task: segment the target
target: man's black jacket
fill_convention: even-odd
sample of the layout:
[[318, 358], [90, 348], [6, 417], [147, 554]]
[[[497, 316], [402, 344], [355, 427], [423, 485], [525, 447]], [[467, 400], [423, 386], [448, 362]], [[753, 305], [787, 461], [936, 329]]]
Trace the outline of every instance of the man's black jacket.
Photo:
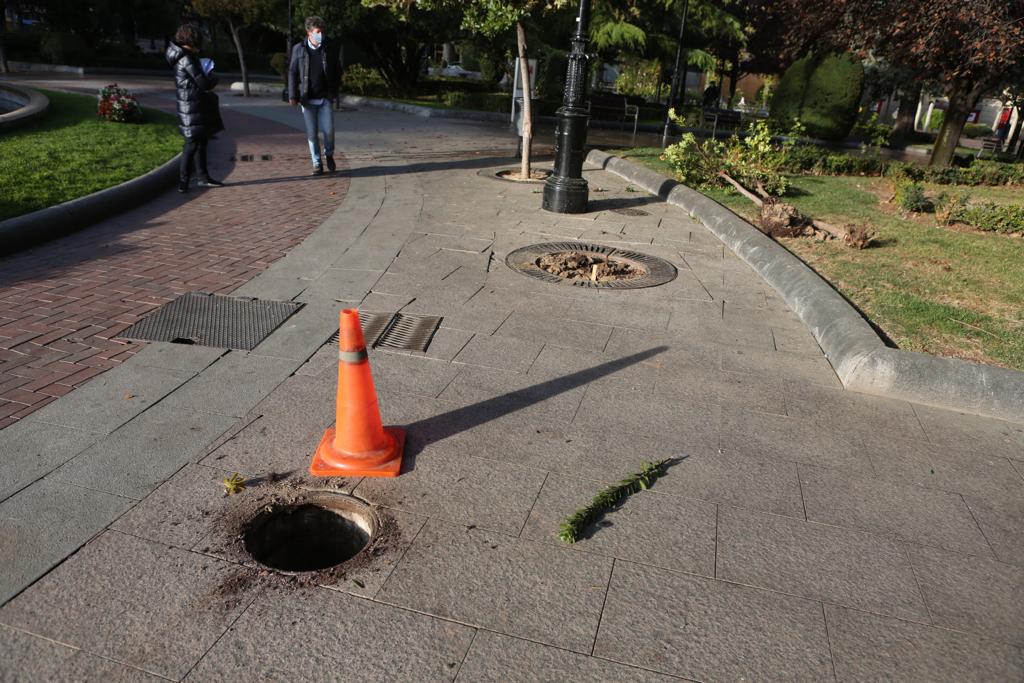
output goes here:
[[309, 99], [310, 80], [309, 76], [311, 68], [317, 67], [325, 70], [328, 99], [334, 99], [337, 95], [340, 85], [340, 77], [339, 54], [332, 40], [325, 39], [318, 50], [313, 51], [314, 59], [311, 64], [310, 52], [306, 47], [306, 39], [293, 46], [288, 75], [288, 96], [290, 100], [297, 100], [303, 102]]

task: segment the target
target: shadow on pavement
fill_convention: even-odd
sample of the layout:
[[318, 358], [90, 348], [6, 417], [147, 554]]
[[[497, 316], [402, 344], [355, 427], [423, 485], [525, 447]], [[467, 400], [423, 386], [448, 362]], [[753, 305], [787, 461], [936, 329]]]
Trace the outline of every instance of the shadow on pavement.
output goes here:
[[412, 423], [406, 426], [408, 437], [402, 472], [414, 470], [416, 458], [423, 446], [434, 443], [543, 401], [653, 357], [667, 350], [667, 346], [659, 346], [567, 375], [553, 379]]

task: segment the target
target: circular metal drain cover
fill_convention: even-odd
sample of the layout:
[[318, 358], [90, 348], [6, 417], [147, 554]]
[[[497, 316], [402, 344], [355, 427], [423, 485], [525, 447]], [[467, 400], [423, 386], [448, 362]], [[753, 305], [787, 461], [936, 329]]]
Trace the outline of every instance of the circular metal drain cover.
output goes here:
[[[626, 289], [646, 288], [661, 285], [674, 280], [678, 274], [675, 266], [666, 260], [642, 253], [599, 245], [579, 242], [559, 242], [531, 245], [512, 251], [505, 259], [507, 265], [515, 271], [554, 284], [564, 284], [587, 288]], [[542, 257], [565, 252], [577, 252], [596, 255], [626, 264], [640, 274], [626, 278], [603, 281], [594, 281], [583, 278], [572, 279], [554, 274], [539, 267], [538, 262]]]
[[609, 210], [613, 212], [622, 215], [631, 216], [647, 216], [651, 214], [645, 210], [634, 208], [630, 208], [626, 207], [624, 208], [613, 208]]
[[322, 570], [342, 563], [354, 557], [367, 546], [377, 530], [377, 518], [370, 506], [357, 498], [342, 494], [311, 495], [288, 505], [269, 506], [257, 514], [245, 527], [242, 540], [246, 551], [259, 563], [280, 571], [292, 573]]

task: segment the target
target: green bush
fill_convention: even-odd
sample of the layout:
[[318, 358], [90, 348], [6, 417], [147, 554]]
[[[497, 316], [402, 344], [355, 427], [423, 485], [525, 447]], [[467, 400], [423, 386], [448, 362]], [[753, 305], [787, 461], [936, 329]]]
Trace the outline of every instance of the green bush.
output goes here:
[[50, 64], [61, 64], [82, 65], [92, 57], [92, 51], [88, 44], [82, 37], [75, 34], [55, 32], [44, 36], [40, 44], [40, 51], [42, 55]]
[[850, 132], [856, 120], [864, 78], [863, 66], [846, 54], [834, 54], [822, 58], [810, 56], [797, 61], [784, 74], [773, 97], [771, 117], [778, 127], [789, 128], [795, 120], [804, 125], [809, 136], [833, 140], [843, 140]]
[[952, 222], [961, 222], [980, 230], [1007, 234], [1012, 233], [1024, 233], [1024, 206], [1018, 205], [1002, 205], [989, 202], [985, 202], [977, 204], [970, 205], [960, 210], [951, 218]]
[[501, 112], [508, 111], [511, 105], [509, 96], [501, 93], [474, 93], [459, 91], [453, 91], [445, 94], [443, 101], [445, 105], [452, 108], [494, 112]]
[[929, 120], [928, 131], [936, 131], [940, 130], [944, 122], [945, 114], [944, 110], [933, 109], [932, 114]]
[[378, 71], [359, 64], [352, 64], [345, 69], [342, 78], [343, 88], [347, 91], [363, 95], [383, 94], [385, 84], [383, 79]]
[[919, 181], [925, 177], [925, 170], [921, 166], [907, 162], [894, 161], [889, 163], [884, 174], [897, 182], [902, 180]]
[[923, 186], [919, 183], [904, 181], [897, 184], [895, 190], [895, 200], [897, 204], [902, 210], [917, 213], [934, 212], [934, 205], [932, 201], [926, 197]]
[[288, 54], [283, 52], [273, 53], [270, 59], [270, 63], [273, 69], [287, 82], [288, 70], [290, 62]]
[[935, 198], [935, 216], [937, 224], [942, 225], [950, 225], [958, 221], [962, 213], [968, 208], [970, 198], [969, 194], [962, 192], [957, 194], [953, 194], [942, 192]]
[[963, 135], [973, 139], [980, 138], [993, 135], [992, 127], [984, 124], [969, 123], [964, 125]]
[[539, 97], [547, 99], [561, 99], [564, 89], [568, 66], [568, 57], [565, 51], [551, 49], [542, 56], [539, 66], [536, 83]]

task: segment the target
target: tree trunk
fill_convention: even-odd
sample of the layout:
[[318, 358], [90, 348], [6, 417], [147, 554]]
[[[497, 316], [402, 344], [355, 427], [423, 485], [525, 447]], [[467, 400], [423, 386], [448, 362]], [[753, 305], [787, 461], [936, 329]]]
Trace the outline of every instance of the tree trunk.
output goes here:
[[518, 54], [520, 67], [520, 80], [523, 92], [523, 121], [522, 136], [521, 179], [528, 180], [531, 175], [530, 161], [532, 140], [532, 110], [530, 81], [525, 30], [521, 21], [516, 24]]
[[239, 61], [242, 76], [243, 90], [243, 95], [248, 98], [250, 94], [248, 75], [243, 49], [239, 33], [239, 28], [236, 24], [233, 19], [229, 18], [228, 23], [229, 28]]
[[891, 136], [892, 142], [904, 142], [910, 139], [916, 130], [916, 118], [922, 87], [921, 83], [917, 83], [908, 89], [900, 89], [900, 101], [896, 120]]
[[968, 81], [959, 80], [952, 84], [949, 94], [949, 106], [945, 114], [942, 127], [937, 137], [930, 162], [930, 166], [949, 167], [951, 163], [968, 115], [972, 112], [987, 84], [972, 84]]
[[[738, 87], [739, 73], [739, 50], [733, 53], [729, 78], [730, 76], [729, 97], [727, 104], [729, 108], [732, 108], [733, 101]], [[685, 83], [682, 87], [685, 89]]]
[[0, 0], [0, 73], [9, 73], [9, 69], [3, 42], [3, 32], [6, 31], [6, 4], [4, 1]]

